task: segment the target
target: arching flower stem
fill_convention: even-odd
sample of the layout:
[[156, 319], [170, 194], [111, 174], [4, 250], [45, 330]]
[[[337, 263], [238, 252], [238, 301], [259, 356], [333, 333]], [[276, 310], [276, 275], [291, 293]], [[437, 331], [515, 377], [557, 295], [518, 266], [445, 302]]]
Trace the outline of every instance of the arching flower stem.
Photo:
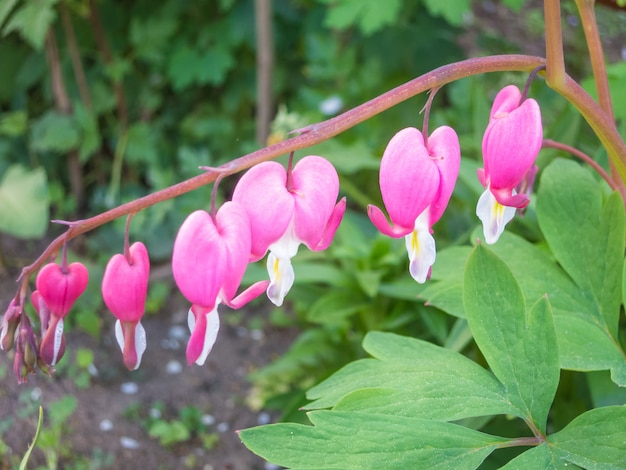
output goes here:
[[[68, 230], [56, 238], [31, 265], [24, 267], [18, 280], [22, 282], [21, 289], [26, 292], [29, 278], [68, 241], [118, 218], [192, 191], [215, 181], [219, 175], [225, 176], [239, 172], [256, 164], [296, 150], [309, 147], [327, 140], [408, 99], [428, 90], [466, 77], [491, 72], [520, 71], [528, 72], [546, 63], [542, 57], [524, 55], [499, 55], [486, 57], [473, 58], [446, 65], [420, 76], [334, 118], [306, 127], [298, 136], [255, 151], [224, 164], [217, 168], [212, 168], [199, 175], [116, 207], [90, 218], [68, 223]], [[605, 147], [611, 160], [621, 171], [622, 178], [626, 179], [626, 147], [614, 124], [602, 109], [573, 79], [566, 76], [556, 89], [553, 83], [549, 83], [576, 107], [586, 119]]]

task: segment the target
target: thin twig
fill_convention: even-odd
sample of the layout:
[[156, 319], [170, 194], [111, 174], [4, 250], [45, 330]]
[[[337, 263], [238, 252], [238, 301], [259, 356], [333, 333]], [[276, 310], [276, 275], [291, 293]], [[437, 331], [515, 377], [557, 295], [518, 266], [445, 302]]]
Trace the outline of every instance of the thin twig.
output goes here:
[[274, 55], [272, 31], [272, 5], [271, 0], [255, 0], [256, 44], [257, 48], [256, 53], [257, 98], [256, 103], [256, 140], [258, 144], [265, 145], [270, 129], [273, 102], [272, 95], [272, 82]]
[[590, 156], [579, 150], [566, 144], [549, 139], [544, 139], [542, 145], [543, 148], [552, 148], [565, 151], [579, 158], [591, 166], [607, 183], [614, 191], [619, 191], [619, 187], [606, 171], [594, 160]]
[[70, 13], [67, 3], [65, 0], [60, 3], [61, 17], [72, 64], [81, 99], [85, 105], [86, 109], [92, 110], [92, 101], [83, 66]]
[[[69, 99], [63, 79], [57, 44], [54, 31], [51, 26], [46, 34], [45, 46], [46, 54], [50, 69], [52, 89], [56, 107], [61, 114], [70, 115], [72, 112], [71, 103]], [[71, 192], [76, 202], [76, 206], [80, 208], [83, 201], [83, 178], [82, 171], [77, 151], [74, 149], [68, 152], [67, 159], [68, 171], [70, 180]]]
[[[89, 18], [98, 48], [106, 65], [112, 64], [113, 60], [113, 55], [109, 46], [99, 14], [99, 12], [96, 4], [96, 0], [89, 0]], [[128, 114], [125, 94], [123, 86], [120, 80], [115, 80], [113, 84], [115, 98], [118, 117], [122, 131], [128, 126]]]

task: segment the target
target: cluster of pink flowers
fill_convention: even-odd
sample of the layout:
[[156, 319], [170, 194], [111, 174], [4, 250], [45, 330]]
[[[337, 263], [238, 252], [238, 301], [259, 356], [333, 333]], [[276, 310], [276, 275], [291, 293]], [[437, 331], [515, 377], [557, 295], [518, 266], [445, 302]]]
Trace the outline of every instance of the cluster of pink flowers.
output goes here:
[[[436, 256], [432, 227], [442, 215], [450, 199], [460, 169], [460, 149], [457, 135], [451, 127], [441, 126], [428, 137], [413, 128], [403, 129], [391, 139], [382, 157], [379, 180], [383, 201], [392, 223], [388, 224], [382, 211], [374, 205], [368, 206], [368, 214], [373, 224], [385, 235], [396, 238], [404, 236], [410, 262], [409, 271], [417, 283], [423, 283], [429, 278]], [[476, 212], [482, 222], [485, 242], [491, 244], [497, 242], [506, 225], [514, 216], [517, 209], [526, 208], [530, 198], [523, 192], [531, 187], [537, 170], [534, 164], [543, 140], [541, 116], [537, 102], [532, 99], [524, 99], [516, 86], [511, 85], [502, 89], [497, 95], [491, 110], [489, 123], [484, 135], [482, 147], [484, 168], [478, 170], [478, 178], [486, 190], [479, 199]]]
[[[241, 177], [234, 190], [232, 200], [225, 203], [214, 213], [198, 210], [189, 215], [180, 228], [174, 244], [172, 259], [173, 275], [178, 288], [191, 305], [188, 315], [190, 334], [186, 355], [188, 363], [203, 364], [215, 343], [219, 328], [218, 305], [223, 304], [238, 309], [264, 292], [275, 305], [281, 306], [296, 277], [290, 261], [302, 243], [314, 251], [325, 250], [330, 244], [346, 210], [346, 198], [338, 200], [339, 178], [332, 164], [320, 156], [306, 156], [295, 167], [286, 169], [276, 161], [257, 164]], [[443, 125], [428, 135], [413, 128], [403, 129], [391, 139], [382, 157], [379, 177], [382, 198], [391, 223], [377, 206], [369, 205], [368, 214], [373, 224], [385, 235], [396, 238], [405, 237], [411, 276], [421, 284], [429, 278], [436, 254], [433, 226], [442, 216], [451, 197], [459, 173], [461, 157], [458, 137], [452, 128]], [[478, 170], [478, 178], [486, 189], [479, 199], [476, 212], [482, 222], [485, 242], [495, 243], [517, 210], [528, 206], [529, 198], [526, 189], [531, 186], [536, 170], [534, 163], [543, 140], [540, 110], [535, 100], [523, 98], [517, 86], [507, 86], [495, 98], [483, 140], [484, 168]], [[31, 298], [41, 324], [41, 337], [37, 338], [17, 297], [10, 304], [0, 324], [0, 347], [6, 350], [16, 346], [15, 373], [21, 382], [36, 366], [47, 372], [62, 358], [65, 348], [64, 319], [76, 300], [85, 290], [89, 278], [86, 266], [77, 262], [66, 264], [65, 253], [61, 264], [49, 263], [39, 271]], [[137, 242], [129, 247], [126, 240], [124, 253], [113, 256], [106, 267], [102, 283], [102, 293], [105, 304], [116, 318], [115, 333], [126, 367], [131, 370], [139, 367], [146, 345], [146, 334], [140, 320], [144, 314], [150, 268], [148, 252], [143, 243]], [[268, 280], [259, 281], [238, 294], [247, 265], [267, 256]]]

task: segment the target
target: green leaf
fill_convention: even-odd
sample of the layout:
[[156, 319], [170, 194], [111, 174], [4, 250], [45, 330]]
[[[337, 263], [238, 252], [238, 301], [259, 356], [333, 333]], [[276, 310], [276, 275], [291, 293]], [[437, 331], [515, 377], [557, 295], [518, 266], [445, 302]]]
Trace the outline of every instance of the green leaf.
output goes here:
[[241, 431], [239, 435], [243, 443], [251, 450], [272, 463], [295, 469], [345, 469], [384, 468], [475, 469], [503, 440], [455, 424], [412, 418], [364, 413], [356, 413], [325, 411], [317, 411], [307, 414], [314, 426], [291, 424], [279, 424], [257, 427]]
[[401, 10], [402, 4], [401, 0], [387, 0], [383, 2], [376, 0], [320, 0], [321, 3], [329, 4], [330, 6], [325, 19], [325, 26], [342, 30], [350, 27], [354, 25], [358, 26], [365, 36], [369, 36], [386, 26], [395, 23]]
[[0, 3], [0, 28], [1, 28], [6, 19], [9, 15], [17, 3], [18, 0], [4, 0], [4, 1]]
[[438, 308], [451, 315], [461, 318], [465, 316], [463, 305], [463, 300], [462, 287], [465, 264], [471, 252], [471, 248], [467, 246], [451, 246], [437, 253], [437, 259], [433, 267], [432, 276], [419, 297], [425, 300], [426, 305], [430, 305]]
[[362, 359], [349, 364], [309, 391], [306, 396], [313, 401], [304, 409], [316, 409], [336, 406], [364, 411], [442, 420], [457, 420], [467, 417], [494, 414], [514, 414], [517, 410], [508, 402], [505, 392], [493, 375], [469, 359], [459, 354], [424, 341], [401, 336], [390, 333], [371, 332], [364, 338], [363, 347], [376, 359]]
[[65, 115], [55, 111], [49, 111], [34, 122], [32, 126], [31, 133], [32, 146], [34, 150], [43, 152], [48, 151], [63, 153], [77, 147], [80, 137], [79, 129], [75, 121], [71, 116]]
[[79, 156], [80, 162], [85, 162], [100, 146], [100, 134], [96, 117], [94, 113], [90, 111], [80, 102], [76, 102], [74, 105], [74, 112], [76, 123], [80, 130]]
[[23, 135], [26, 131], [28, 120], [28, 116], [25, 110], [18, 110], [0, 115], [0, 135], [5, 135], [11, 137], [15, 137]]
[[542, 174], [537, 203], [537, 215], [540, 227], [549, 245], [557, 260], [580, 288], [593, 299], [598, 307], [599, 322], [605, 322], [612, 336], [616, 338], [621, 294], [624, 248], [624, 213], [623, 204], [617, 193], [610, 197], [603, 206], [602, 195], [598, 184], [584, 168], [574, 162], [559, 159], [554, 161]]
[[549, 446], [545, 443], [524, 452], [500, 468], [502, 470], [548, 470], [565, 469], [569, 468], [566, 464], [554, 460], [554, 456], [550, 451]]
[[478, 245], [468, 260], [465, 273], [464, 296], [464, 308], [469, 325], [478, 346], [495, 374], [504, 385], [512, 404], [519, 409], [519, 416], [528, 421], [533, 421], [540, 430], [545, 431], [547, 415], [558, 385], [559, 369], [557, 344], [550, 306], [544, 297], [536, 303], [527, 314], [523, 295], [515, 278], [504, 262], [481, 245]]
[[599, 315], [591, 313], [598, 309], [591, 298], [575, 284], [549, 256], [549, 252], [540, 249], [518, 236], [505, 232], [497, 243], [490, 249], [505, 262], [519, 283], [528, 304], [546, 293], [552, 306], [561, 368], [586, 371], [612, 369], [615, 381], [619, 384], [626, 384], [626, 363], [623, 352], [602, 323], [597, 322]]
[[37, 50], [42, 50], [46, 35], [49, 27], [55, 19], [56, 15], [54, 9], [57, 0], [41, 0], [39, 1], [28, 1], [15, 11], [5, 26], [2, 35], [6, 35], [13, 31], [17, 31], [31, 46]]
[[49, 203], [48, 198], [47, 184], [45, 171], [41, 168], [29, 170], [19, 165], [12, 165], [6, 171], [0, 183], [0, 231], [21, 238], [35, 238], [43, 236], [47, 228]]
[[441, 16], [450, 24], [454, 26], [461, 26], [464, 21], [464, 17], [471, 12], [471, 0], [448, 0], [444, 1], [436, 0], [423, 0], [426, 7], [431, 15], [436, 16]]
[[368, 303], [361, 299], [355, 297], [354, 293], [343, 290], [339, 291], [333, 290], [318, 299], [309, 309], [307, 313], [307, 319], [312, 322], [328, 325], [340, 325], [344, 323], [346, 318], [356, 313], [361, 309], [367, 307]]
[[626, 461], [626, 406], [611, 406], [590, 410], [577, 417], [562, 430], [555, 434], [548, 437], [548, 442], [556, 458], [587, 469], [623, 469]]

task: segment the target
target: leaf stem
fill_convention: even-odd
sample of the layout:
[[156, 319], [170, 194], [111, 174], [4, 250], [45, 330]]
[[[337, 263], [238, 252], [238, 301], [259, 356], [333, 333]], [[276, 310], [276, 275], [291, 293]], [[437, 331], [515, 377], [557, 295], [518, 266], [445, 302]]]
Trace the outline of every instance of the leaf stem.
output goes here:
[[559, 142], [549, 139], [544, 139], [542, 145], [543, 148], [552, 148], [568, 152], [582, 160], [591, 166], [607, 183], [614, 191], [619, 191], [619, 185], [615, 183], [610, 176], [598, 163], [585, 153], [564, 143]]

